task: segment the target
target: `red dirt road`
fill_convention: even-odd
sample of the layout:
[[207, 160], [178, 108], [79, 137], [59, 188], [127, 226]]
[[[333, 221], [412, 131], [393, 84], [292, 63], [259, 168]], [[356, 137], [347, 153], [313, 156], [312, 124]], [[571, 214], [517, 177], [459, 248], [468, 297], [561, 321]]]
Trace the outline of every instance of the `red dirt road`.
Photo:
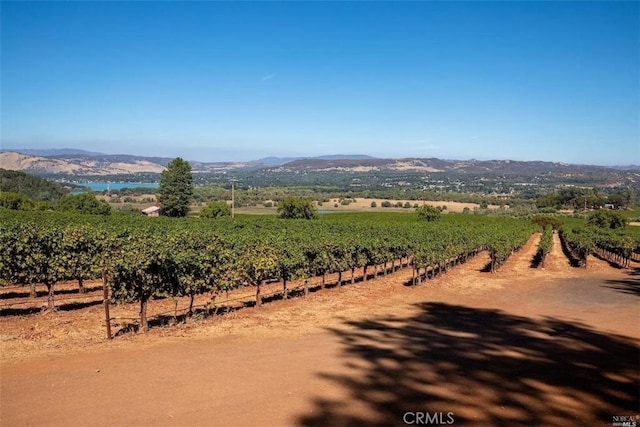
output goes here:
[[[270, 303], [259, 309], [249, 309], [218, 319], [209, 319], [181, 327], [155, 329], [146, 336], [128, 335], [115, 340], [56, 352], [33, 349], [20, 360], [3, 357], [0, 374], [0, 424], [4, 426], [51, 425], [140, 426], [155, 425], [270, 426], [305, 425], [330, 426], [399, 425], [416, 420], [416, 412], [442, 413], [445, 422], [450, 411], [455, 425], [612, 425], [613, 415], [639, 415], [640, 294], [637, 271], [618, 270], [599, 260], [591, 260], [589, 269], [571, 269], [557, 244], [542, 270], [529, 267], [537, 237], [495, 274], [480, 272], [489, 260], [485, 253], [441, 276], [413, 289], [402, 284], [412, 273], [407, 270], [370, 282], [316, 292], [308, 298]], [[36, 314], [34, 321], [46, 321]]]

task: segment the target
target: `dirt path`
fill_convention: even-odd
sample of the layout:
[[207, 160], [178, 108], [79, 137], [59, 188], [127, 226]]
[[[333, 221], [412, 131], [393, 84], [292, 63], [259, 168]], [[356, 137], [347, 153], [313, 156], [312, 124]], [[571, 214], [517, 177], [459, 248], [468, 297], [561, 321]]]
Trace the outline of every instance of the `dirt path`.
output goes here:
[[516, 275], [527, 274], [532, 271], [531, 264], [541, 237], [541, 233], [535, 233], [520, 250], [511, 256], [499, 270], [497, 273], [502, 276], [514, 274]]
[[54, 425], [139, 426], [154, 425], [285, 426], [289, 425], [374, 426], [402, 425], [418, 412], [451, 412], [456, 425], [611, 425], [612, 415], [637, 415], [640, 328], [639, 281], [628, 272], [600, 265], [590, 269], [576, 269], [562, 263], [561, 252], [552, 252], [546, 269], [529, 268], [537, 241], [535, 237], [496, 274], [481, 272], [489, 260], [486, 252], [439, 277], [414, 288], [403, 285], [411, 276], [410, 268], [374, 281], [316, 292], [308, 298], [274, 302], [259, 309], [247, 309], [227, 316], [169, 328], [159, 328], [144, 336], [131, 334], [83, 349], [38, 353], [21, 361], [4, 359], [0, 367], [1, 426]]
[[546, 259], [544, 268], [555, 273], [571, 271], [572, 267], [568, 258], [564, 254], [562, 249], [562, 245], [558, 234], [554, 232], [553, 237], [553, 243], [552, 248]]

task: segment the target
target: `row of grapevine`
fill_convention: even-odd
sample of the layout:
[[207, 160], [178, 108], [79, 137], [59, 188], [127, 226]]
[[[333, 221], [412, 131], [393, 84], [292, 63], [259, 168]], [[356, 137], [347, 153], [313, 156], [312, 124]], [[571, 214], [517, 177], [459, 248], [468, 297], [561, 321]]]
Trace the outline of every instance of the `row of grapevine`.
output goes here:
[[640, 226], [629, 226], [625, 229], [625, 233], [632, 239], [634, 243], [630, 258], [631, 260], [636, 262], [640, 262]]
[[582, 266], [586, 266], [588, 254], [595, 253], [602, 258], [607, 260], [624, 268], [629, 267], [630, 260], [634, 259], [634, 253], [640, 251], [640, 238], [636, 237], [635, 239], [624, 231], [592, 227], [563, 227], [560, 231], [560, 236], [567, 252], [575, 263]]
[[265, 282], [278, 280], [283, 282], [283, 298], [287, 297], [287, 281], [294, 279], [325, 278], [327, 274], [338, 273], [340, 285], [344, 274], [350, 274], [353, 282], [355, 269], [364, 269], [364, 280], [372, 272], [374, 276], [389, 271], [388, 267], [411, 261], [417, 271], [440, 271], [481, 249], [490, 248], [496, 266], [526, 241], [533, 229], [532, 225], [519, 220], [451, 215], [438, 222], [425, 223], [409, 216], [348, 217], [328, 216], [316, 221], [285, 220], [274, 218], [244, 218], [215, 220], [118, 217], [61, 216], [53, 213], [24, 213], [10, 216], [0, 211], [0, 244], [8, 250], [0, 255], [0, 278], [6, 283], [29, 285], [44, 283], [49, 290], [49, 304], [53, 309], [53, 287], [57, 281], [65, 279], [85, 280], [105, 273], [114, 302], [136, 302], [140, 304], [140, 323], [143, 330], [147, 328], [146, 310], [150, 299], [165, 297], [189, 297], [191, 310], [195, 296], [201, 294], [216, 294], [239, 286], [254, 286], [256, 293], [256, 306], [262, 303], [261, 288]]
[[545, 260], [547, 256], [551, 251], [553, 246], [553, 231], [552, 227], [548, 226], [544, 227], [538, 246], [534, 259], [535, 264], [536, 264], [540, 267], [544, 267]]
[[103, 253], [103, 243], [106, 235], [95, 228], [85, 225], [76, 225], [58, 226], [50, 224], [29, 222], [21, 223], [14, 222], [0, 226], [0, 244], [3, 249], [0, 255], [0, 280], [6, 284], [31, 285], [31, 297], [36, 297], [35, 284], [42, 283], [47, 287], [49, 308], [54, 308], [54, 284], [61, 280], [78, 280], [80, 292], [84, 292], [83, 280], [94, 278], [99, 274], [99, 261]]
[[631, 257], [634, 249], [638, 244], [630, 236], [609, 230], [598, 229], [594, 234], [594, 250], [600, 257], [605, 259], [624, 268], [628, 268]]
[[508, 258], [525, 244], [531, 235], [531, 228], [528, 226], [522, 225], [519, 227], [506, 230], [493, 230], [492, 237], [488, 237], [489, 242], [488, 247], [491, 258], [491, 272], [494, 272], [498, 268], [503, 265]]
[[573, 264], [576, 265], [586, 267], [588, 255], [590, 255], [594, 248], [593, 237], [587, 228], [572, 228], [564, 227], [560, 229], [559, 235], [563, 246], [563, 248]]

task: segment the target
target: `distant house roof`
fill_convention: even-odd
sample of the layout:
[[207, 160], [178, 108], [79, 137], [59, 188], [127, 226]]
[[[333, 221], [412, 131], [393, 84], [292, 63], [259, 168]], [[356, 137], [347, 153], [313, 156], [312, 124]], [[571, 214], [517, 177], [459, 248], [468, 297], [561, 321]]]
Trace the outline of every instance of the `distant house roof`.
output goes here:
[[155, 213], [159, 213], [159, 212], [161, 208], [157, 206], [152, 206], [142, 210], [142, 213], [146, 215], [154, 214]]

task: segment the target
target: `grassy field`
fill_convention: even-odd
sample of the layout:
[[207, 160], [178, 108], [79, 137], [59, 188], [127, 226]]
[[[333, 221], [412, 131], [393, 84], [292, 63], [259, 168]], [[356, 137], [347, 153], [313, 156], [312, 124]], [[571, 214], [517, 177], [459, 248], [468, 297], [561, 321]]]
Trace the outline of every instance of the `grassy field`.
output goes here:
[[[343, 205], [340, 199], [334, 198], [327, 202], [321, 203], [316, 202], [317, 207], [320, 214], [326, 213], [349, 212], [373, 212], [371, 213], [387, 212], [413, 213], [415, 210], [414, 206], [425, 204], [438, 207], [446, 207], [445, 212], [463, 212], [466, 207], [471, 211], [480, 207], [478, 204], [472, 203], [451, 202], [443, 201], [422, 201], [403, 199], [376, 199], [360, 198], [350, 199], [355, 201]], [[261, 214], [276, 214], [277, 210], [275, 207], [253, 206], [249, 207], [241, 207], [236, 209], [236, 213]], [[386, 201], [390, 202], [393, 207], [382, 207], [382, 203]], [[489, 205], [488, 209], [499, 209], [498, 205]], [[411, 207], [395, 207], [399, 203], [404, 206], [407, 202]], [[375, 202], [376, 207], [370, 206]]]

